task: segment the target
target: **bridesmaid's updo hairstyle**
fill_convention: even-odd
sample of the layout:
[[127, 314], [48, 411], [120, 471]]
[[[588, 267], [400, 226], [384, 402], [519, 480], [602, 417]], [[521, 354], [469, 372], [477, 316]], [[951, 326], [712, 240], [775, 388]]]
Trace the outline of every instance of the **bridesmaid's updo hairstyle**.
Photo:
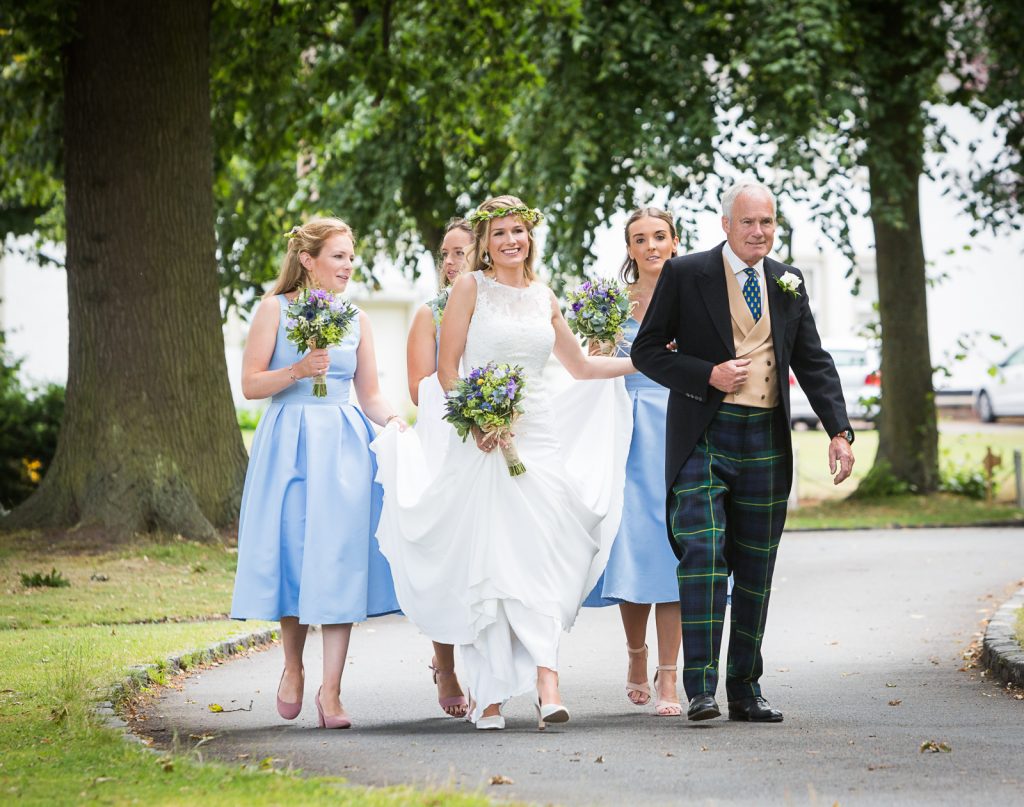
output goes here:
[[668, 212], [656, 207], [645, 207], [633, 210], [626, 223], [624, 232], [627, 249], [626, 259], [620, 269], [620, 279], [629, 286], [639, 279], [639, 271], [636, 261], [629, 255], [630, 239], [630, 227], [641, 218], [650, 217], [660, 219], [666, 223], [672, 240], [678, 237], [672, 217]]
[[354, 240], [354, 233], [348, 224], [341, 219], [330, 217], [316, 217], [301, 225], [294, 226], [285, 236], [288, 240], [288, 247], [282, 263], [280, 273], [268, 296], [290, 293], [305, 286], [307, 275], [300, 259], [301, 253], [306, 253], [314, 258], [318, 257], [326, 241], [335, 235], [347, 235]]
[[[467, 257], [467, 262], [472, 254], [473, 244], [475, 241], [475, 234], [474, 229], [465, 218], [457, 217], [453, 217], [448, 222], [445, 228], [444, 237], [454, 230], [459, 230], [465, 232], [472, 239]], [[441, 255], [439, 250], [436, 260], [436, 268], [439, 279], [439, 288], [442, 290], [452, 285], [452, 281], [449, 280], [443, 270]]]
[[[529, 239], [529, 250], [524, 264], [525, 276], [530, 282], [535, 279], [534, 266], [536, 254], [534, 229], [541, 217], [539, 210], [529, 208], [517, 197], [510, 195], [503, 195], [486, 199], [467, 219], [474, 231], [474, 241], [468, 261], [470, 271], [483, 271], [491, 268], [492, 262], [487, 251], [492, 218], [500, 218], [506, 215], [517, 215], [527, 228]], [[502, 215], [497, 215], [504, 210], [511, 211]]]

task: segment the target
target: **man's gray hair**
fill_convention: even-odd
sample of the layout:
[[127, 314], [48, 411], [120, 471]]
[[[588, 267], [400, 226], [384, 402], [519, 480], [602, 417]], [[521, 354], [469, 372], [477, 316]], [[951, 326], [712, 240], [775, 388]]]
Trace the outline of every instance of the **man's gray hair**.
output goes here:
[[724, 218], [732, 220], [732, 210], [735, 200], [744, 192], [750, 190], [759, 190], [767, 195], [772, 205], [773, 212], [777, 211], [775, 196], [769, 188], [756, 180], [746, 179], [737, 182], [726, 189], [722, 196], [721, 200], [722, 214]]

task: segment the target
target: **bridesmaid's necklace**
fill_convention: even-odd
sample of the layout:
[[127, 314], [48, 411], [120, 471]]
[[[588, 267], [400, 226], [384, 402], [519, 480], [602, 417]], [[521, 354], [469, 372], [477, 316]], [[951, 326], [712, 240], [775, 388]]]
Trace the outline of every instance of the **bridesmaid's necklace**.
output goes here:
[[[636, 304], [635, 308], [636, 312], [642, 315], [637, 321], [642, 318], [649, 306], [651, 298], [653, 295], [653, 286], [648, 287], [646, 284], [641, 286], [639, 280], [630, 286], [630, 297]], [[633, 319], [638, 319], [635, 315]]]

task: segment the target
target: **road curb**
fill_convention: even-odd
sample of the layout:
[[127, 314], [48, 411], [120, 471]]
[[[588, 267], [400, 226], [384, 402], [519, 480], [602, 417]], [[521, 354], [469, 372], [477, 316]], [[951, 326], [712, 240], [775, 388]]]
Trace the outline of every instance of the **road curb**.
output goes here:
[[982, 663], [994, 676], [1007, 683], [1024, 686], [1024, 648], [1017, 640], [1015, 632], [1016, 616], [1017, 611], [1024, 606], [1024, 587], [998, 609], [989, 622], [985, 634], [981, 656]]
[[181, 673], [202, 665], [244, 653], [252, 649], [274, 643], [278, 638], [278, 630], [269, 628], [219, 642], [198, 650], [186, 652], [166, 658], [162, 663], [132, 666], [125, 677], [111, 686], [108, 699], [98, 704], [94, 711], [106, 727], [120, 732], [124, 739], [149, 747], [143, 738], [135, 734], [126, 720], [120, 715], [119, 706], [139, 694], [143, 688], [160, 684], [164, 676]]

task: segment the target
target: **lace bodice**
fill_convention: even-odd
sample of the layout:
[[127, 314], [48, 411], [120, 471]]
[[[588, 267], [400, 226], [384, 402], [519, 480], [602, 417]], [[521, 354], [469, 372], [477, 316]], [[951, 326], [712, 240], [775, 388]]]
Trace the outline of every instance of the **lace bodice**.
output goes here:
[[549, 290], [544, 284], [535, 281], [525, 288], [517, 288], [504, 285], [476, 271], [470, 274], [476, 280], [477, 288], [476, 306], [469, 326], [462, 364], [467, 371], [492, 361], [519, 365], [523, 367], [527, 382], [525, 395], [527, 400], [543, 395], [543, 373], [554, 343], [554, 330], [551, 323], [552, 313]]

